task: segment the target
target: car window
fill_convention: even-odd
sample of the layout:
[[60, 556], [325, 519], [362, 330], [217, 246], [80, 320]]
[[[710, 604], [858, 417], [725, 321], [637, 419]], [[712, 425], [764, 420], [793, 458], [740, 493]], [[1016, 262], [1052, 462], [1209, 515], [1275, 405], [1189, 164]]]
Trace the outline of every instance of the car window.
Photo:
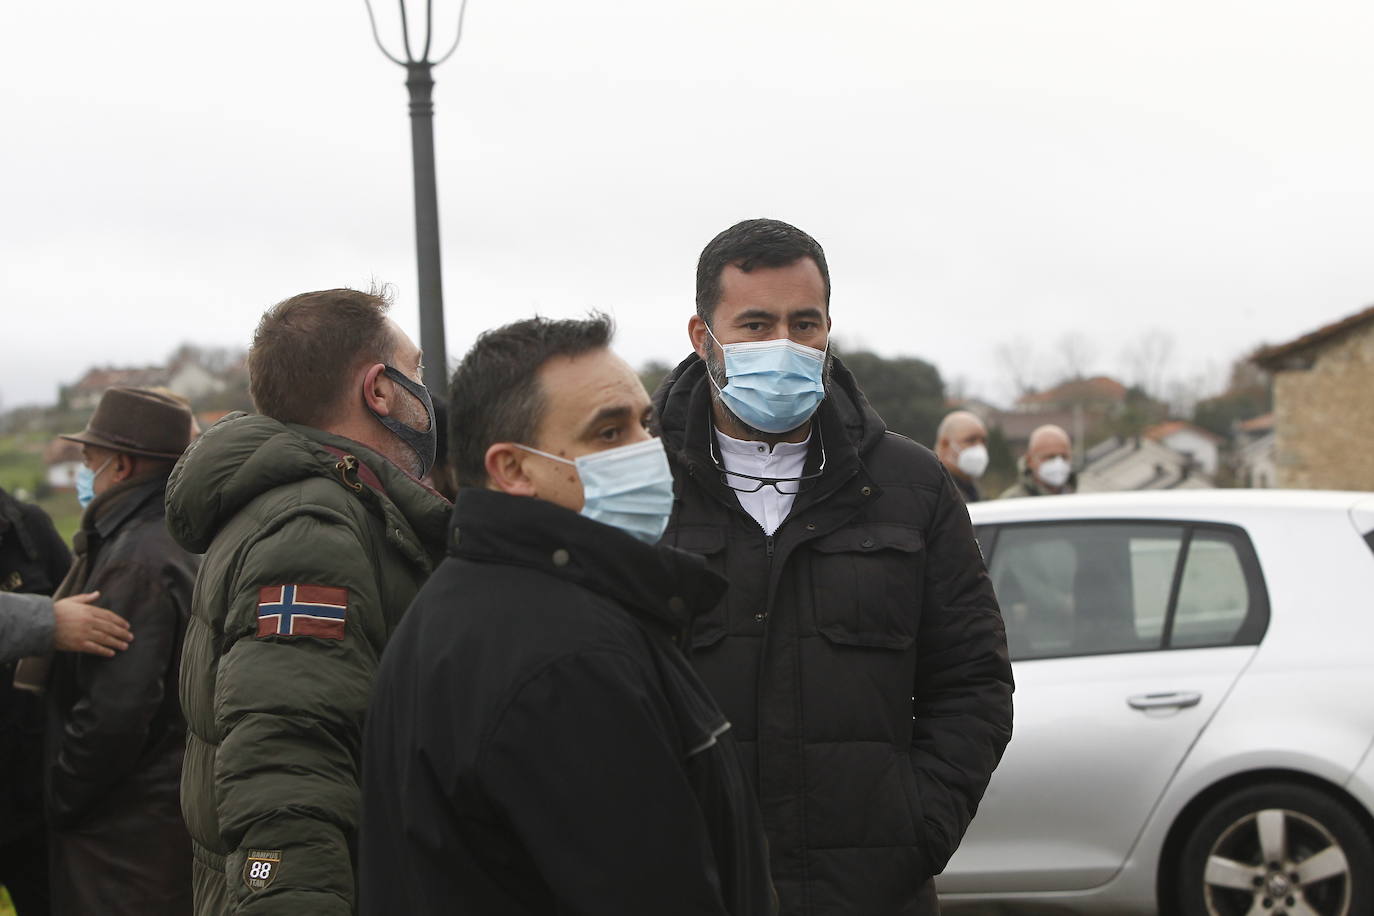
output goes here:
[[1005, 620], [1012, 659], [1023, 659], [1161, 649], [1173, 577], [1183, 538], [1182, 526], [1121, 523], [1009, 525], [998, 530], [990, 571]]
[[1233, 642], [1250, 614], [1251, 600], [1249, 584], [1242, 564], [1237, 536], [1231, 533], [1198, 530], [1191, 539], [1179, 591], [1170, 640], [1171, 648], [1228, 645]]

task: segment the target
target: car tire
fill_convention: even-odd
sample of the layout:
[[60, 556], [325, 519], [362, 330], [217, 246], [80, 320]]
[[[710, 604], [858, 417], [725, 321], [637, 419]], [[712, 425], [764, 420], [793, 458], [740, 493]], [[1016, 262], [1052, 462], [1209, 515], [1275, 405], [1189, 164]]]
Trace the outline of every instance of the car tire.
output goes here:
[[1201, 816], [1181, 849], [1176, 872], [1175, 902], [1183, 916], [1243, 916], [1248, 913], [1332, 916], [1358, 916], [1374, 912], [1374, 842], [1357, 816], [1330, 795], [1304, 784], [1274, 782], [1249, 786], [1223, 797]]

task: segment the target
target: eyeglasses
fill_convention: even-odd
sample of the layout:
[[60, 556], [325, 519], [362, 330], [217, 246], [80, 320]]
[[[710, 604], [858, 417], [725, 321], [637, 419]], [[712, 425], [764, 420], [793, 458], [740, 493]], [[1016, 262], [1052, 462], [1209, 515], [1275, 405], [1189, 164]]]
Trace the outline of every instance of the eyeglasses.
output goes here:
[[814, 425], [821, 454], [819, 465], [815, 472], [792, 478], [781, 478], [763, 477], [728, 471], [724, 466], [716, 451], [714, 434], [708, 435], [708, 445], [710, 456], [723, 484], [730, 489], [744, 493], [756, 493], [766, 486], [771, 486], [779, 493], [785, 495], [794, 495], [811, 489], [823, 474], [826, 463], [826, 454], [820, 427]]

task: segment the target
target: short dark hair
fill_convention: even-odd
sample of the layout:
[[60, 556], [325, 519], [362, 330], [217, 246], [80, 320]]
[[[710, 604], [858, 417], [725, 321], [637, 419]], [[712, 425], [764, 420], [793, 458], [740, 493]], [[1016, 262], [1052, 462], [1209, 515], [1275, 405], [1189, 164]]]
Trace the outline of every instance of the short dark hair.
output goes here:
[[482, 333], [457, 367], [450, 383], [448, 407], [450, 458], [458, 486], [486, 486], [485, 454], [492, 444], [500, 442], [533, 443], [543, 417], [546, 396], [537, 376], [542, 366], [553, 357], [572, 357], [608, 347], [615, 332], [610, 317], [595, 311], [585, 319], [556, 320], [537, 317], [520, 321]]
[[258, 324], [248, 356], [249, 389], [257, 411], [278, 420], [317, 427], [326, 424], [338, 414], [350, 375], [364, 362], [389, 363], [397, 344], [387, 323], [388, 300], [386, 290], [363, 292], [347, 288], [303, 293], [280, 302], [266, 311]]
[[725, 268], [732, 264], [747, 273], [758, 267], [786, 267], [804, 258], [811, 258], [818, 268], [824, 283], [826, 308], [828, 312], [831, 287], [827, 262], [822, 247], [813, 237], [789, 224], [775, 219], [753, 219], [740, 222], [718, 234], [703, 250], [698, 262], [696, 282], [696, 314], [709, 324], [721, 296], [721, 276]]

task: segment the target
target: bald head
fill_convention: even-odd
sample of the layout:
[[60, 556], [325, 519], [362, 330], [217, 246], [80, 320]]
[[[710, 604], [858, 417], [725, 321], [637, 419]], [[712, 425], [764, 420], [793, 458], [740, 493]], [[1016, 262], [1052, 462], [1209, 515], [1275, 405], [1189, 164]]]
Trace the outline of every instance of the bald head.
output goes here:
[[[951, 473], [966, 479], [980, 476], [986, 465], [987, 430], [983, 422], [971, 412], [960, 410], [948, 414], [941, 422], [937, 431], [936, 454]], [[967, 459], [962, 467], [958, 458], [967, 450], [982, 445], [984, 452], [982, 459], [970, 463]]]
[[1025, 463], [1041, 484], [1056, 492], [1062, 490], [1063, 482], [1056, 484], [1046, 480], [1041, 473], [1042, 466], [1047, 462], [1061, 459], [1067, 466], [1072, 464], [1072, 448], [1070, 438], [1066, 431], [1056, 425], [1044, 425], [1032, 431], [1025, 458]]

